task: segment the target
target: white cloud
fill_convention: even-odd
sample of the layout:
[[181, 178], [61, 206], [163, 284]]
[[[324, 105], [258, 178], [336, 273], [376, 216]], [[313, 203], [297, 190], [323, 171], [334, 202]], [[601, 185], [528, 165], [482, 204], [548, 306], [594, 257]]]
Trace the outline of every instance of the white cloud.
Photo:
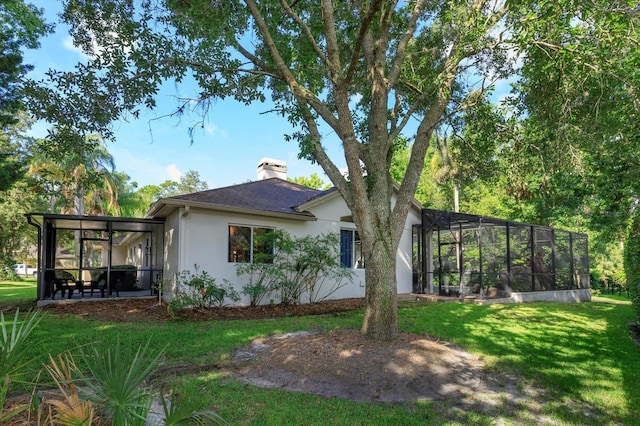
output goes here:
[[222, 129], [216, 125], [214, 124], [210, 124], [212, 125], [205, 125], [205, 126], [204, 130], [210, 135], [215, 138], [226, 139], [224, 140], [228, 139], [228, 132], [224, 129]]
[[175, 164], [170, 164], [172, 165], [167, 166], [165, 170], [173, 181], [179, 182], [182, 175], [182, 173]]
[[68, 36], [64, 38], [63, 43], [63, 47], [67, 50], [75, 53], [85, 58], [89, 58], [88, 57], [79, 47], [74, 44], [72, 36]]
[[362, 100], [363, 96], [361, 96], [363, 95], [358, 93], [351, 96], [350, 100], [350, 104], [354, 105], [358, 103]]
[[[95, 35], [96, 34], [90, 33], [91, 39], [90, 53], [84, 50], [75, 44], [72, 36], [67, 36], [63, 41], [63, 47], [67, 50], [75, 53], [79, 55], [84, 59], [91, 59], [102, 55], [105, 50], [104, 45], [103, 47], [104, 42], [101, 43]], [[119, 35], [113, 31], [109, 31], [104, 34], [104, 36], [112, 40], [118, 39]], [[126, 46], [123, 51], [128, 54], [131, 50], [132, 47]]]

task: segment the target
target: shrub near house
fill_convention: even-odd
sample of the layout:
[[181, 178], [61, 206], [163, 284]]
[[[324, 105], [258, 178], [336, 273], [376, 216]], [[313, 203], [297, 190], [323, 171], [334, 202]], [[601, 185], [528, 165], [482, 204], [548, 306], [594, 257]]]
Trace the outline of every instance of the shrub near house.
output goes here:
[[276, 230], [257, 236], [258, 244], [272, 248], [268, 253], [258, 253], [252, 263], [238, 263], [236, 269], [237, 276], [245, 280], [241, 291], [249, 297], [251, 306], [257, 306], [266, 298], [275, 299], [284, 304], [304, 303], [303, 295], [308, 303], [316, 303], [331, 297], [339, 289], [352, 281], [352, 269], [343, 268], [340, 262], [339, 243], [341, 238], [335, 233], [327, 233], [314, 236], [294, 237], [284, 230]]

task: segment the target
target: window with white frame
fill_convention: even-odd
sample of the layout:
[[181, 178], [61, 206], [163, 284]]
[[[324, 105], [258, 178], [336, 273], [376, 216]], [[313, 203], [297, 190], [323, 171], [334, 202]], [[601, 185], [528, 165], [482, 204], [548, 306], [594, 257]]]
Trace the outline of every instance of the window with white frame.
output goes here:
[[346, 268], [361, 269], [365, 267], [361, 241], [359, 236], [358, 231], [350, 229], [342, 229], [340, 233], [340, 257], [341, 265]]
[[270, 242], [269, 234], [274, 230], [272, 228], [268, 228], [253, 226], [229, 225], [229, 240], [228, 261], [233, 263], [250, 262], [256, 262], [271, 263], [273, 254], [273, 246]]

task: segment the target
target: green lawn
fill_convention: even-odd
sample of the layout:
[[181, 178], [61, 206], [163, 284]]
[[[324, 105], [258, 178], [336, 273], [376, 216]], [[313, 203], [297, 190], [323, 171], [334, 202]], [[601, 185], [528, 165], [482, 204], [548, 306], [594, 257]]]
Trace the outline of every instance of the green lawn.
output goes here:
[[[537, 303], [518, 305], [477, 305], [453, 303], [409, 303], [400, 305], [399, 324], [402, 329], [448, 340], [488, 360], [490, 370], [513, 372], [521, 375], [525, 381], [545, 389], [541, 411], [553, 424], [640, 425], [640, 349], [629, 336], [627, 326], [633, 315], [629, 302], [625, 298], [607, 296], [595, 298], [592, 303], [573, 304]], [[354, 402], [275, 390], [261, 389], [246, 385], [213, 371], [166, 378], [179, 386], [179, 394], [201, 408], [213, 408], [232, 424], [267, 425], [313, 425], [338, 424], [353, 425], [496, 424], [496, 413], [464, 412], [452, 402], [422, 403], [394, 405]], [[48, 315], [35, 332], [35, 344], [29, 348], [32, 357], [42, 363], [47, 353], [56, 354], [83, 344], [96, 341], [115, 342], [118, 336], [132, 345], [144, 344], [148, 339], [154, 347], [165, 347], [164, 364], [207, 365], [228, 357], [233, 348], [240, 346], [259, 336], [308, 329], [328, 330], [345, 327], [358, 327], [362, 319], [362, 311], [338, 315], [284, 318], [254, 321], [232, 321], [145, 323], [108, 323], [66, 316]], [[502, 424], [536, 424], [523, 408], [522, 412], [498, 414]], [[17, 283], [8, 287], [0, 284], [0, 301], [10, 292], [23, 294]]]
[[36, 299], [36, 278], [27, 278], [19, 281], [0, 281], [0, 308], [11, 306], [28, 304]]

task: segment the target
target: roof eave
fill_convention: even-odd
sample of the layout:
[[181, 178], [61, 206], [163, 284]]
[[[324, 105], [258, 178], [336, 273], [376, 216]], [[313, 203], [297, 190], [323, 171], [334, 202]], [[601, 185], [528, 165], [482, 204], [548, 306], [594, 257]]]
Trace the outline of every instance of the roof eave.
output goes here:
[[296, 206], [296, 210], [301, 212], [310, 210], [319, 205], [324, 203], [337, 196], [341, 197], [338, 191], [335, 190], [314, 198], [301, 204]]
[[[306, 202], [299, 205], [295, 208], [299, 211], [304, 211], [309, 210], [327, 201], [336, 196], [340, 196], [339, 191], [335, 190]], [[416, 210], [420, 211], [424, 208], [421, 203], [417, 201], [414, 196], [412, 199], [412, 205]], [[396, 184], [394, 184], [394, 189], [397, 193], [400, 187]]]
[[152, 216], [159, 213], [166, 207], [170, 209], [167, 215], [171, 214], [173, 210], [183, 207], [197, 208], [199, 209], [233, 213], [267, 217], [279, 218], [302, 221], [317, 221], [316, 217], [310, 213], [306, 212], [292, 213], [287, 213], [255, 209], [235, 207], [194, 201], [177, 200], [167, 199], [162, 199], [155, 203], [147, 215]]

